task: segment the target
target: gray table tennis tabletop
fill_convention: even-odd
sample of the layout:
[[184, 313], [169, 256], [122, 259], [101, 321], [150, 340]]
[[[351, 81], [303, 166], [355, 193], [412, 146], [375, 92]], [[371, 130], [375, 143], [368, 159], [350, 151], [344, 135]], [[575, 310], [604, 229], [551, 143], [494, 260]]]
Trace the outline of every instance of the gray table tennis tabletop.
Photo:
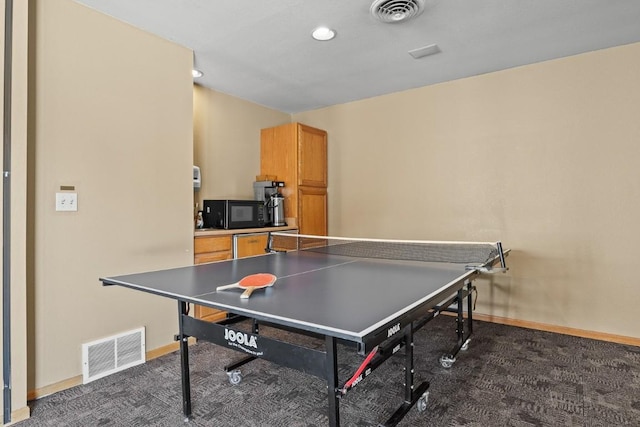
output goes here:
[[[143, 273], [100, 278], [105, 285], [118, 285], [187, 302], [215, 308], [263, 321], [361, 343], [363, 338], [391, 321], [413, 310], [433, 307], [462, 287], [467, 279], [475, 273], [458, 264], [360, 258], [301, 251], [266, 254], [259, 256]], [[239, 281], [242, 277], [256, 273], [271, 273], [278, 277], [273, 287], [256, 290], [249, 299], [240, 299], [241, 289], [216, 291], [217, 287]]]

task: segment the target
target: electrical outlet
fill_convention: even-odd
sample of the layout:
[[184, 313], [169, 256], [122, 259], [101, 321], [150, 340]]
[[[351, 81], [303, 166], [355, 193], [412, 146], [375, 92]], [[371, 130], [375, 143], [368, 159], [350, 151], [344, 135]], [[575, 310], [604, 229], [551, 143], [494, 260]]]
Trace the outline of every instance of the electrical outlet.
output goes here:
[[56, 211], [78, 211], [77, 204], [77, 193], [65, 192], [63, 193], [56, 193]]

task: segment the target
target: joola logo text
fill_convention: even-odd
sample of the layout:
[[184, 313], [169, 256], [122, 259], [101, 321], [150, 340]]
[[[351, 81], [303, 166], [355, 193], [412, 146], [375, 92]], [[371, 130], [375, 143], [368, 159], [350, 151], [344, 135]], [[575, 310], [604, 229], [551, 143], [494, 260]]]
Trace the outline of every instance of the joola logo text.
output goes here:
[[400, 323], [398, 323], [388, 329], [388, 337], [390, 337], [400, 331]]
[[225, 333], [224, 335], [225, 339], [231, 342], [250, 347], [257, 348], [257, 339], [256, 337], [243, 332], [231, 330], [229, 329], [225, 329]]
[[363, 374], [361, 374], [353, 381], [352, 386], [353, 387], [354, 387], [360, 382], [361, 382], [364, 377], [363, 378]]

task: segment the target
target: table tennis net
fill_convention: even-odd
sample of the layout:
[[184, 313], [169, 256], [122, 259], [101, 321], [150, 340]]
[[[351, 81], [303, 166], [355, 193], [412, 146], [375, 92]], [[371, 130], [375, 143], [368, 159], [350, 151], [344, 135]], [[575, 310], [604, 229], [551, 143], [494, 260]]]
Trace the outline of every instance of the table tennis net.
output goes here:
[[471, 265], [485, 265], [500, 256], [498, 244], [488, 243], [420, 241], [411, 241], [376, 239], [366, 239], [320, 236], [314, 236], [275, 232], [270, 235], [268, 251], [286, 251], [297, 250], [353, 257], [431, 262], [457, 263]]

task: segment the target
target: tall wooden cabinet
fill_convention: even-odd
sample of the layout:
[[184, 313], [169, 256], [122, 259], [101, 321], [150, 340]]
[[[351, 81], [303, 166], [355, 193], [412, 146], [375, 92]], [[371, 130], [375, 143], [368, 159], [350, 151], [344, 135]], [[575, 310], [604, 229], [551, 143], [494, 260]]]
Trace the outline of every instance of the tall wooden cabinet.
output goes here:
[[327, 132], [299, 123], [293, 123], [261, 130], [261, 174], [275, 176], [278, 181], [284, 181], [285, 187], [281, 191], [285, 199], [285, 218], [296, 218], [298, 228], [300, 234], [327, 235], [328, 228], [327, 217]]

